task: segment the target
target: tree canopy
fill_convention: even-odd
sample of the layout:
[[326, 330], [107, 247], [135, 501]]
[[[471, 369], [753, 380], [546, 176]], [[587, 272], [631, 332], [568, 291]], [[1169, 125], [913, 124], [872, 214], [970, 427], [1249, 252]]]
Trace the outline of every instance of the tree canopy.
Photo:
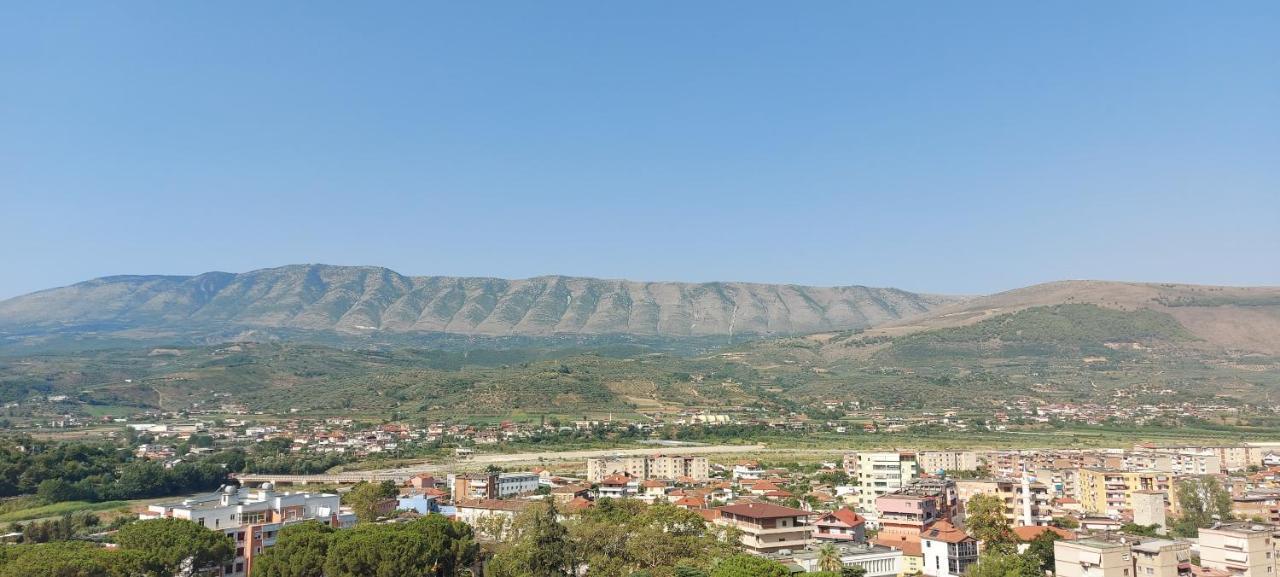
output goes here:
[[125, 526], [116, 533], [115, 540], [122, 550], [138, 555], [144, 573], [158, 577], [185, 574], [208, 567], [221, 565], [233, 558], [235, 547], [231, 538], [223, 533], [211, 530], [191, 521], [170, 518], [134, 522]]

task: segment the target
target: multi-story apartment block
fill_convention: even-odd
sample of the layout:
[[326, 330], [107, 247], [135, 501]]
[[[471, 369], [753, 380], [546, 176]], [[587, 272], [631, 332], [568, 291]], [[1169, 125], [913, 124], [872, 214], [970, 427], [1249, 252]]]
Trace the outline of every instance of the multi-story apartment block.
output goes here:
[[879, 534], [889, 540], [898, 535], [905, 537], [905, 541], [918, 543], [920, 533], [937, 521], [950, 520], [959, 508], [959, 500], [955, 482], [947, 479], [913, 479], [904, 487], [892, 493], [880, 496], [876, 500], [878, 515]]
[[740, 541], [746, 551], [757, 554], [773, 553], [783, 550], [802, 550], [811, 540], [813, 528], [808, 522], [811, 512], [768, 503], [756, 502], [748, 502], [719, 507], [714, 522], [721, 525], [735, 527], [740, 533]]
[[1277, 570], [1277, 527], [1270, 525], [1246, 523], [1230, 523], [1199, 530], [1199, 542], [1201, 566], [1226, 572], [1235, 577], [1275, 577]]
[[1261, 520], [1266, 523], [1280, 525], [1280, 489], [1264, 489], [1245, 492], [1232, 498], [1232, 513], [1244, 519]]
[[452, 490], [454, 500], [475, 499], [500, 499], [518, 495], [532, 493], [538, 489], [540, 476], [535, 473], [478, 473], [452, 474], [447, 477]]
[[967, 503], [969, 499], [980, 494], [987, 494], [997, 496], [1004, 504], [1004, 514], [1013, 526], [1043, 526], [1052, 523], [1052, 509], [1051, 504], [1053, 497], [1045, 484], [1031, 480], [1028, 475], [1020, 479], [1003, 478], [999, 479], [959, 480], [956, 484], [961, 504]]
[[139, 517], [143, 519], [174, 518], [190, 520], [210, 529], [223, 532], [234, 540], [236, 548], [233, 559], [220, 569], [222, 577], [240, 577], [250, 574], [255, 557], [274, 544], [279, 530], [287, 524], [313, 520], [335, 527], [350, 527], [357, 521], [353, 513], [340, 511], [340, 496], [333, 494], [311, 493], [276, 493], [271, 483], [265, 483], [259, 490], [244, 489], [229, 485], [219, 492], [178, 502], [152, 505]]
[[844, 459], [844, 468], [849, 475], [857, 481], [856, 508], [864, 513], [873, 517], [879, 515], [876, 506], [876, 498], [894, 492], [904, 487], [920, 473], [914, 452], [865, 452], [846, 455]]
[[980, 464], [977, 453], [972, 451], [925, 451], [918, 454], [917, 459], [919, 470], [925, 473], [934, 474], [950, 471], [972, 471], [977, 470]]
[[1169, 494], [1173, 481], [1172, 474], [1155, 471], [1121, 471], [1097, 469], [1082, 469], [1079, 474], [1080, 498], [1081, 505], [1086, 512], [1105, 515], [1118, 515], [1124, 511], [1131, 511], [1133, 507], [1132, 494], [1136, 491], [1158, 491]]
[[681, 456], [658, 455], [654, 456], [621, 456], [587, 459], [587, 481], [597, 484], [610, 475], [625, 474], [640, 480], [654, 479], [675, 480], [686, 478], [696, 481], [705, 481], [711, 476], [707, 458], [696, 456]]
[[1191, 577], [1191, 559], [1190, 542], [1162, 539], [1151, 539], [1131, 536], [1104, 534], [1090, 536], [1076, 540], [1060, 540], [1055, 542], [1055, 572], [1058, 577]]

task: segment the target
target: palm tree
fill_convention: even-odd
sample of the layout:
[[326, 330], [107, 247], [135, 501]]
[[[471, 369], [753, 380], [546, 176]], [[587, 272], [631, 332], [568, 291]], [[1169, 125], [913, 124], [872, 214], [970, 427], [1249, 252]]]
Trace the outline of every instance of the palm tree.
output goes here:
[[818, 565], [820, 571], [829, 572], [839, 572], [843, 567], [843, 563], [840, 558], [839, 550], [832, 543], [827, 543], [818, 548]]

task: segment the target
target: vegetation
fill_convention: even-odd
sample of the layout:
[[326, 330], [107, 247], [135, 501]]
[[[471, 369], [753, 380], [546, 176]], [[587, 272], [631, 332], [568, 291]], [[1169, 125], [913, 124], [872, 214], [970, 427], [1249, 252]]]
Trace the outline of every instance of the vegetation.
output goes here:
[[1174, 535], [1182, 537], [1194, 537], [1198, 535], [1198, 529], [1211, 526], [1216, 520], [1227, 520], [1231, 518], [1232, 504], [1230, 494], [1214, 476], [1204, 476], [1180, 480], [1175, 486], [1174, 493], [1178, 500], [1182, 515], [1171, 523], [1171, 531]]
[[966, 530], [971, 536], [980, 541], [989, 549], [1010, 546], [1017, 541], [1008, 520], [1004, 515], [1004, 504], [998, 496], [991, 494], [979, 494], [970, 498], [966, 504]]
[[603, 498], [595, 506], [580, 513], [567, 522], [558, 522], [553, 504], [536, 504], [520, 514], [509, 527], [501, 530], [489, 529], [490, 534], [501, 535], [489, 568], [497, 577], [575, 575], [583, 568], [589, 577], [626, 577], [636, 574], [664, 577], [714, 572], [721, 560], [731, 557], [739, 550], [736, 535], [709, 523], [694, 512], [664, 504], [646, 506], [640, 501]]

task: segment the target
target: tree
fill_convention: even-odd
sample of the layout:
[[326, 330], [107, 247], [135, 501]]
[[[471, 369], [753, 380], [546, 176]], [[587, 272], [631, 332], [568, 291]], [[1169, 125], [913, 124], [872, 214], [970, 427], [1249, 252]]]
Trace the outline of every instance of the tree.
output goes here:
[[866, 571], [865, 567], [858, 565], [850, 565], [852, 566], [847, 566], [841, 569], [840, 573], [841, 577], [865, 577]]
[[360, 522], [372, 522], [379, 517], [379, 504], [387, 499], [393, 498], [398, 494], [398, 490], [394, 482], [387, 481], [380, 483], [373, 483], [363, 482], [359, 483], [350, 491], [343, 496], [343, 502], [351, 507]]
[[441, 515], [431, 514], [408, 523], [388, 524], [363, 524], [351, 529], [333, 533], [323, 572], [326, 577], [397, 577], [401, 575], [451, 577], [472, 564], [478, 549], [470, 529], [465, 523], [450, 521]]
[[1035, 537], [1029, 544], [1025, 554], [1038, 560], [1042, 571], [1046, 572], [1055, 570], [1055, 562], [1054, 543], [1062, 538], [1059, 534], [1050, 530], [1045, 530]]
[[333, 538], [334, 530], [330, 527], [314, 521], [287, 526], [280, 531], [275, 545], [267, 549], [255, 561], [253, 565], [252, 577], [323, 577], [326, 560]]
[[1010, 553], [1000, 548], [989, 550], [981, 555], [977, 563], [968, 569], [965, 577], [1044, 577], [1044, 571], [1041, 567], [1041, 559], [1033, 555]]
[[1123, 524], [1120, 528], [1120, 532], [1134, 535], [1152, 537], [1157, 537], [1160, 526], [1159, 524], [1141, 525], [1130, 522]]
[[573, 557], [567, 529], [558, 520], [554, 502], [533, 503], [516, 517], [509, 532], [512, 539], [495, 555], [492, 569], [496, 576], [561, 577], [569, 575]]
[[989, 494], [979, 494], [970, 498], [965, 505], [965, 520], [967, 532], [988, 547], [1003, 547], [1014, 543], [1016, 538], [1004, 513], [1004, 503], [998, 496]]
[[4, 555], [0, 557], [0, 577], [130, 577], [144, 573], [136, 553], [121, 551], [113, 551], [96, 545], [80, 542], [59, 542], [39, 545], [12, 545], [4, 548]]
[[138, 521], [125, 526], [116, 533], [115, 540], [122, 550], [136, 552], [145, 574], [157, 576], [190, 575], [206, 568], [221, 565], [232, 559], [235, 547], [231, 538], [225, 534], [211, 530], [193, 522], [180, 519], [166, 518], [153, 520]]
[[843, 568], [843, 563], [841, 559], [839, 550], [832, 543], [827, 543], [818, 548], [818, 567], [821, 571], [838, 572]]
[[1052, 521], [1053, 526], [1065, 529], [1074, 529], [1079, 528], [1080, 524], [1077, 520], [1071, 517], [1054, 517]]
[[783, 565], [775, 561], [748, 554], [737, 554], [719, 562], [710, 573], [709, 577], [790, 577], [790, 571]]
[[1172, 523], [1172, 532], [1176, 535], [1186, 537], [1196, 537], [1199, 528], [1208, 527], [1216, 520], [1230, 519], [1232, 506], [1230, 495], [1214, 476], [1184, 479], [1175, 486], [1175, 493], [1183, 515]]

